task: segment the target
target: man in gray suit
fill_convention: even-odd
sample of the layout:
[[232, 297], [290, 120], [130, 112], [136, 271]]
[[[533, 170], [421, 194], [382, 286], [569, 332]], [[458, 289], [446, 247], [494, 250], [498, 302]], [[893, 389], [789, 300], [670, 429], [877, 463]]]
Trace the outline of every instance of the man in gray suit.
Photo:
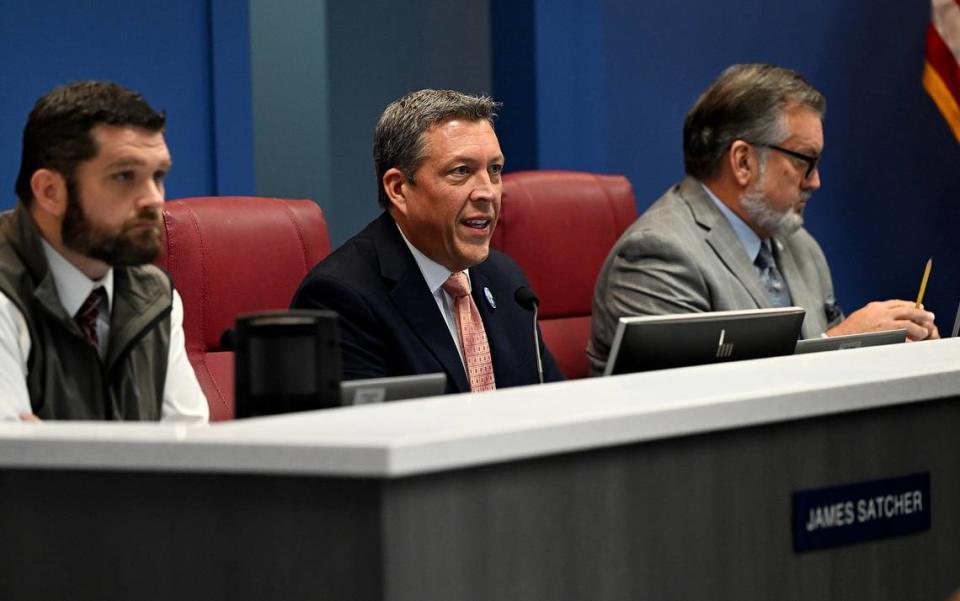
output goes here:
[[686, 179], [669, 189], [622, 235], [608, 256], [598, 278], [593, 303], [592, 337], [587, 350], [594, 374], [603, 372], [619, 317], [760, 308], [795, 305], [807, 309], [802, 331], [803, 338], [905, 328], [911, 341], [939, 337], [932, 314], [903, 299], [871, 303], [845, 318], [835, 300], [829, 268], [820, 246], [802, 226], [804, 208], [811, 193], [820, 187], [818, 165], [823, 146], [822, 120], [826, 104], [823, 95], [796, 72], [769, 65], [735, 65], [725, 70], [697, 101], [685, 119], [683, 135]]

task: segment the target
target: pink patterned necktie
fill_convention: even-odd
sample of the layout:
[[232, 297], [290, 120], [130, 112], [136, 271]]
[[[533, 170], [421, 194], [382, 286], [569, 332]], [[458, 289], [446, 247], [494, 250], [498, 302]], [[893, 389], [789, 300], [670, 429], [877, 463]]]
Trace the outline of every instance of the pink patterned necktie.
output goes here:
[[483, 323], [476, 305], [470, 293], [470, 282], [465, 272], [458, 272], [450, 275], [442, 287], [453, 299], [471, 392], [496, 390], [491, 354]]

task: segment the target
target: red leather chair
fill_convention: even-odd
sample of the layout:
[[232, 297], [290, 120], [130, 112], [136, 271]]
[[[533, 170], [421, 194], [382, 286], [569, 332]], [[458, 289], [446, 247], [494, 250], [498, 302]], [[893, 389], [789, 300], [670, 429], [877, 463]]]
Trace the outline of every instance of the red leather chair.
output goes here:
[[491, 243], [496, 248], [511, 256], [524, 270], [541, 301], [539, 319], [544, 341], [567, 378], [580, 378], [588, 375], [589, 365], [585, 352], [590, 333], [592, 298], [597, 275], [612, 245], [637, 216], [634, 195], [630, 184], [624, 176], [559, 171], [530, 171], [507, 174], [503, 179], [504, 192], [500, 218]]
[[165, 239], [158, 265], [170, 273], [184, 303], [184, 326], [187, 354], [209, 403], [212, 420], [231, 419], [234, 415], [233, 353], [222, 349], [220, 341], [223, 332], [234, 325], [235, 317], [240, 313], [287, 308], [298, 285], [308, 271], [331, 251], [324, 214], [314, 201], [245, 197], [200, 197], [169, 201], [164, 207]]

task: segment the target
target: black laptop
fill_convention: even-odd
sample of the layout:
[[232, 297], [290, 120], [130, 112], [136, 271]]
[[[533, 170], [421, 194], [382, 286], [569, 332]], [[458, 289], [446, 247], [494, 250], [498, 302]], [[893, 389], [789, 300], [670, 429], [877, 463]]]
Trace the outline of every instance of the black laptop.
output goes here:
[[805, 313], [801, 307], [779, 308], [620, 318], [604, 375], [611, 375], [719, 362], [793, 354]]

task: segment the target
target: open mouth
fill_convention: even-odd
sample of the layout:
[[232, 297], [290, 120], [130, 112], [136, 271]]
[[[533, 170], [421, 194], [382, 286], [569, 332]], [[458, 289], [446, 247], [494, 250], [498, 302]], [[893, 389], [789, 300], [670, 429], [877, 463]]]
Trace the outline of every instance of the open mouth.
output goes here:
[[488, 218], [471, 218], [462, 220], [461, 223], [468, 228], [475, 230], [479, 232], [485, 231], [491, 224], [492, 220]]

